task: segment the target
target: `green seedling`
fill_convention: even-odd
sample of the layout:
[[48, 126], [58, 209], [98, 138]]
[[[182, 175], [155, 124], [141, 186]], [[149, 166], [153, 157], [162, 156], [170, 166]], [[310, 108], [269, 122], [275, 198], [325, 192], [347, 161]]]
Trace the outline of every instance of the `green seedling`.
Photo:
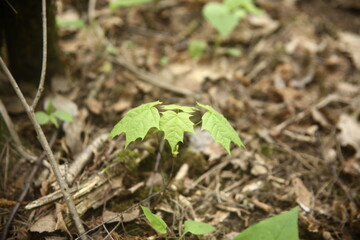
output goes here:
[[[215, 229], [214, 227], [206, 223], [196, 221], [192, 221], [186, 220], [188, 221], [185, 221], [183, 226], [184, 226], [181, 237], [180, 235], [178, 239], [178, 240], [183, 239], [187, 233], [190, 233], [196, 235], [202, 235], [210, 233]], [[144, 213], [144, 214], [150, 225], [154, 230], [162, 234], [167, 234], [167, 226], [165, 222], [159, 216], [152, 213], [149, 208], [142, 206], [141, 207], [141, 208]]]
[[256, 6], [252, 0], [224, 0], [223, 3], [214, 2], [210, 2], [204, 5], [202, 12], [205, 19], [217, 30], [221, 37], [224, 37], [230, 34], [235, 28], [238, 25], [239, 21], [247, 16], [247, 14], [260, 14], [263, 12], [258, 8]]
[[55, 110], [53, 105], [51, 101], [50, 100], [48, 106], [47, 104], [46, 112], [42, 111], [37, 111], [35, 114], [36, 119], [40, 125], [44, 125], [50, 122], [53, 123], [56, 128], [60, 127], [59, 126], [58, 120], [61, 120], [65, 122], [71, 122], [73, 119], [72, 115], [69, 113], [65, 111], [61, 110]]
[[169, 64], [169, 58], [166, 56], [164, 56], [160, 58], [160, 64], [161, 66], [165, 66]]
[[241, 50], [240, 50], [236, 48], [226, 48], [225, 50], [225, 54], [227, 54], [234, 57], [238, 57], [242, 55], [242, 54]]
[[110, 45], [106, 46], [105, 52], [109, 54], [115, 55], [118, 54], [118, 48], [113, 45]]
[[122, 7], [128, 7], [141, 4], [152, 2], [152, 0], [112, 0], [111, 2], [110, 0], [109, 7], [110, 9], [115, 10]]
[[152, 213], [150, 209], [144, 206], [140, 206], [143, 212], [151, 227], [156, 231], [162, 234], [166, 234], [167, 232], [167, 225], [161, 217], [157, 215]]
[[[215, 43], [215, 53], [219, 46], [220, 46], [221, 38], [225, 37], [232, 33], [236, 26], [237, 26], [241, 19], [245, 18], [249, 14], [263, 14], [262, 10], [256, 7], [252, 0], [225, 0], [221, 3], [217, 2], [210, 2], [204, 5], [202, 12], [205, 19], [216, 29], [219, 34]], [[232, 56], [241, 56], [241, 51], [230, 48], [225, 52]]]
[[137, 45], [136, 43], [130, 40], [128, 40], [123, 43], [126, 47], [127, 48], [130, 50], [132, 50], [136, 49]]
[[207, 42], [202, 40], [191, 40], [188, 45], [188, 53], [189, 53], [191, 57], [196, 58], [201, 58], [204, 54], [204, 53], [208, 46]]
[[248, 228], [232, 239], [235, 240], [258, 240], [262, 239], [271, 240], [299, 240], [298, 233], [298, 213], [299, 207], [296, 207], [289, 211], [275, 216], [262, 221]]
[[[194, 124], [190, 119], [193, 115], [195, 111], [200, 111], [198, 107], [181, 106], [173, 104], [171, 105], [161, 105], [161, 101], [157, 101], [141, 105], [128, 111], [124, 117], [115, 125], [110, 134], [110, 137], [114, 137], [119, 135], [124, 132], [126, 136], [125, 148], [132, 142], [139, 138], [144, 139], [150, 129], [154, 128], [161, 132], [164, 134], [164, 138], [169, 143], [173, 155], [176, 156], [178, 153], [178, 146], [179, 142], [183, 142], [185, 132], [194, 133]], [[244, 147], [244, 145], [236, 132], [225, 117], [210, 106], [198, 103], [199, 106], [207, 111], [203, 114], [201, 122], [195, 125], [202, 123], [202, 130], [208, 130], [215, 141], [223, 146], [230, 155], [230, 145], [232, 141], [236, 146]], [[161, 106], [161, 112], [155, 107], [156, 106]]]
[[66, 28], [81, 29], [85, 28], [86, 24], [84, 20], [80, 19], [76, 20], [65, 20], [61, 18], [57, 17], [56, 19], [56, 23], [59, 28]]

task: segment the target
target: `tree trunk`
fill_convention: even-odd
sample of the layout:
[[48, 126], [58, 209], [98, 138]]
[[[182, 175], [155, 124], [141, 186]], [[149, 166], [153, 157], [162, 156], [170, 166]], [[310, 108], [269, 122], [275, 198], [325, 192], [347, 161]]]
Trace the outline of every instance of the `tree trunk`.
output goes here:
[[[25, 81], [37, 84], [40, 78], [42, 59], [42, 48], [43, 44], [42, 37], [42, 8], [40, 0], [0, 0], [0, 44], [2, 43], [7, 51], [7, 58], [9, 62], [9, 66], [16, 80], [20, 82]], [[47, 0], [47, 26], [48, 38], [47, 61], [47, 79], [56, 73], [63, 71], [59, 56], [59, 50], [57, 42], [58, 38], [55, 20], [55, 15], [56, 11], [54, 1]]]

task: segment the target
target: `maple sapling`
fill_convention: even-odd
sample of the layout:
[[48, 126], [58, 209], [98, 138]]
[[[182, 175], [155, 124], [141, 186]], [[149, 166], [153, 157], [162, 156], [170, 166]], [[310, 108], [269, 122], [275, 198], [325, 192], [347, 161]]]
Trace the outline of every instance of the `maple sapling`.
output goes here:
[[[129, 110], [121, 120], [115, 125], [110, 134], [110, 137], [115, 137], [125, 132], [126, 138], [125, 148], [132, 142], [139, 138], [143, 139], [151, 128], [154, 128], [164, 133], [164, 139], [170, 144], [171, 152], [175, 157], [178, 153], [178, 146], [179, 142], [183, 142], [185, 132], [194, 133], [194, 124], [190, 119], [195, 111], [200, 111], [200, 109], [196, 107], [182, 106], [174, 104], [168, 105], [161, 105], [163, 102], [157, 101], [144, 104]], [[216, 142], [222, 145], [230, 156], [230, 148], [231, 142], [240, 147], [245, 147], [237, 133], [225, 117], [210, 106], [197, 103], [200, 107], [205, 109], [206, 111], [201, 120], [202, 130], [207, 130]], [[159, 106], [162, 110], [161, 112], [154, 106]]]

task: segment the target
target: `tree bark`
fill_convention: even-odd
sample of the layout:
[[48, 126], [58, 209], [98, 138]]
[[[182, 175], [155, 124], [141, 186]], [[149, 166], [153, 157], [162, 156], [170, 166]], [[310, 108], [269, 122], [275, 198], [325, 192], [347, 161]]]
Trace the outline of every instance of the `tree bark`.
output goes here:
[[[42, 62], [42, 32], [41, 1], [27, 0], [0, 0], [0, 43], [5, 47], [10, 68], [14, 76], [19, 82], [24, 81], [37, 84], [40, 78]], [[62, 65], [60, 61], [59, 54], [58, 39], [55, 18], [56, 11], [54, 1], [47, 0], [47, 33], [48, 44], [47, 55], [48, 59], [47, 64], [47, 78], [51, 78], [56, 73], [62, 73]]]

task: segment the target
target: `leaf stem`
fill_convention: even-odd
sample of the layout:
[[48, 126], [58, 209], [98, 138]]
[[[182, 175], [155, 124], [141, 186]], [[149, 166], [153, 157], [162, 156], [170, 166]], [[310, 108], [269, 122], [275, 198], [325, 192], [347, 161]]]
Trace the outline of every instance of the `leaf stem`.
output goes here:
[[200, 120], [200, 121], [194, 124], [194, 128], [195, 127], [201, 124], [202, 122], [202, 120]]

